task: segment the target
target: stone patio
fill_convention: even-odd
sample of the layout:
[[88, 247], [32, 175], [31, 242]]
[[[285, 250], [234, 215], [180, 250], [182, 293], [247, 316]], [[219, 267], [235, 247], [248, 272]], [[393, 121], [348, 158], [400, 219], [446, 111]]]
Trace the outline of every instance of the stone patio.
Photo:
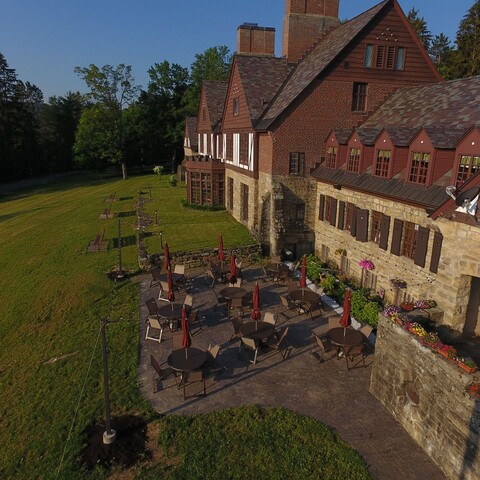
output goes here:
[[[369, 354], [366, 359], [367, 367], [362, 366], [348, 371], [344, 360], [334, 358], [321, 364], [311, 353], [312, 331], [320, 333], [327, 331], [328, 316], [337, 314], [330, 309], [322, 316], [297, 315], [290, 319], [280, 316], [280, 326], [290, 324], [289, 343], [293, 347], [286, 361], [278, 351], [259, 355], [255, 366], [249, 362], [244, 355], [239, 356], [239, 339], [229, 342], [234, 328], [227, 319], [224, 305], [216, 307], [217, 299], [211, 288], [205, 284], [201, 270], [188, 273], [195, 277], [191, 293], [195, 298], [194, 308], [199, 309], [204, 329], [193, 335], [192, 345], [205, 350], [212, 339], [222, 346], [217, 359], [222, 369], [207, 380], [207, 395], [190, 398], [184, 401], [182, 393], [170, 379], [157, 393], [152, 393], [152, 369], [150, 365], [150, 353], [161, 363], [165, 362], [172, 348], [171, 332], [165, 330], [161, 344], [145, 339], [146, 299], [158, 296], [158, 287], [149, 288], [151, 275], [144, 275], [141, 280], [140, 311], [140, 361], [138, 369], [138, 381], [143, 396], [161, 413], [183, 415], [196, 414], [244, 405], [255, 405], [282, 407], [317, 419], [331, 427], [360, 453], [368, 465], [373, 477], [380, 480], [440, 480], [446, 478], [407, 433], [369, 392], [371, 365], [375, 360], [375, 354]], [[265, 282], [259, 280], [262, 313], [280, 303], [279, 295], [287, 292], [284, 285]], [[244, 288], [248, 290], [247, 305], [251, 304], [251, 292], [261, 271], [259, 267], [251, 266], [244, 270]], [[202, 387], [191, 385], [188, 391], [189, 395]], [[185, 295], [177, 294], [177, 302], [182, 302]], [[219, 292], [224, 286], [216, 284], [215, 291]], [[247, 307], [245, 317], [250, 315]]]

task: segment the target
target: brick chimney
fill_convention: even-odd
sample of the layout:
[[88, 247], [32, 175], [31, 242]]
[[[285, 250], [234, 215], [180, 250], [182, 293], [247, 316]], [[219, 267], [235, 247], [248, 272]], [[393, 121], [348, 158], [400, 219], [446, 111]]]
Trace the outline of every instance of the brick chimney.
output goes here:
[[282, 55], [287, 57], [288, 62], [296, 63], [309, 48], [324, 32], [339, 25], [339, 0], [286, 0], [286, 11], [283, 24], [282, 51]]
[[245, 23], [237, 28], [237, 53], [242, 54], [262, 55], [269, 56], [274, 56], [275, 38], [275, 28], [267, 27], [260, 27], [255, 23]]

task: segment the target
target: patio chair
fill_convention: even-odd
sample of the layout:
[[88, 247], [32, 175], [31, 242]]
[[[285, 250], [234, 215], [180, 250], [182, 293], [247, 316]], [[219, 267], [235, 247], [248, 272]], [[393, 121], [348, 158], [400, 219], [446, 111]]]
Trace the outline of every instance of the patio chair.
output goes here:
[[[206, 396], [206, 385], [204, 372], [201, 370], [190, 371], [184, 372], [182, 381], [183, 387], [183, 392], [184, 400], [191, 397], [201, 395]], [[191, 395], [187, 396], [186, 391], [187, 386], [198, 382], [203, 382], [203, 394]]]
[[[337, 355], [337, 348], [330, 341], [326, 336], [321, 336], [313, 332], [314, 337], [314, 341], [311, 352], [321, 363], [325, 361], [324, 357], [326, 353], [335, 352]], [[332, 355], [329, 359], [334, 357]]]
[[177, 264], [174, 266], [174, 270], [173, 273], [184, 275], [185, 275], [185, 266], [183, 265]]
[[277, 322], [277, 316], [275, 313], [268, 311], [264, 313], [264, 316], [263, 321], [272, 324], [274, 327], [274, 332], [275, 336], [279, 337], [279, 334], [276, 328], [275, 329]]
[[154, 371], [152, 379], [152, 389], [155, 394], [158, 390], [158, 382], [162, 382], [170, 378], [174, 377], [177, 384], [177, 373], [173, 369], [169, 367], [163, 368], [158, 363], [154, 356], [150, 354], [150, 360], [152, 368], [153, 366]]
[[288, 295], [293, 291], [297, 290], [298, 288], [298, 282], [296, 281], [290, 281], [286, 283]]
[[236, 283], [230, 283], [228, 284], [232, 287], [235, 287], [240, 288], [242, 284], [242, 280], [241, 278], [237, 278], [235, 282]]
[[287, 338], [290, 326], [285, 326], [279, 335], [278, 338], [273, 336], [268, 338], [265, 343], [266, 346], [275, 350], [282, 354], [283, 359], [286, 359], [289, 354], [291, 350], [291, 346], [287, 345]]
[[[153, 317], [149, 317], [147, 320], [147, 327], [145, 339], [153, 340], [158, 342], [159, 343], [161, 342], [163, 331], [163, 326], [158, 319], [157, 319]], [[159, 331], [158, 336], [159, 337], [150, 336], [150, 330], [155, 330]]]
[[192, 311], [194, 302], [193, 296], [189, 294], [187, 294], [184, 300], [183, 304], [186, 308], [188, 313], [189, 313]]
[[280, 312], [288, 318], [292, 318], [290, 316], [285, 313], [297, 309], [297, 304], [294, 304], [296, 303], [290, 301], [288, 297], [280, 294], [280, 298], [281, 304], [284, 309], [284, 312]]
[[[188, 321], [190, 328], [190, 332], [192, 336], [201, 331], [203, 328], [202, 324], [199, 317], [198, 311], [192, 311], [188, 316]], [[198, 327], [196, 331], [194, 333], [192, 328], [196, 328], [194, 327]]]
[[268, 281], [274, 281], [275, 276], [274, 275], [273, 273], [267, 271], [265, 267], [266, 266], [261, 266], [261, 273], [258, 279], [259, 280], [260, 280], [264, 283]]
[[254, 364], [256, 366], [256, 362], [258, 353], [258, 341], [255, 341], [257, 340], [246, 337], [241, 336], [240, 339], [241, 342], [239, 348], [239, 355], [244, 351], [252, 351], [254, 352], [254, 356], [253, 360], [248, 359], [249, 362]]
[[242, 338], [241, 327], [243, 323], [240, 317], [239, 316], [235, 316], [230, 319], [231, 322], [233, 327], [233, 333], [230, 338], [230, 342], [235, 338]]
[[222, 347], [214, 341], [211, 341], [208, 346], [206, 354], [207, 354], [207, 359], [204, 364], [202, 368], [204, 368], [206, 374], [210, 374], [211, 372], [215, 372], [222, 369], [217, 364], [217, 360], [218, 354]]
[[158, 268], [153, 268], [150, 273], [152, 278], [149, 287], [151, 287], [158, 286], [160, 281], [161, 269], [157, 267]]
[[160, 281], [160, 289], [159, 293], [158, 300], [167, 301], [168, 303], [168, 283], [164, 281]]
[[367, 340], [368, 340], [369, 337], [373, 330], [373, 329], [374, 328], [367, 324], [360, 328], [360, 332], [362, 332]]
[[[360, 344], [362, 345], [357, 345], [350, 347], [344, 349], [344, 352], [347, 366], [347, 370], [358, 367], [361, 361], [366, 369], [365, 356], [365, 344]], [[348, 361], [353, 362], [357, 357], [361, 357], [360, 361], [355, 364], [351, 366]]]
[[243, 298], [232, 298], [229, 303], [229, 310], [236, 310], [238, 315], [243, 316], [244, 312]]
[[207, 268], [205, 272], [205, 283], [209, 285], [212, 289], [214, 287], [216, 279], [216, 277], [214, 273], [211, 268]]

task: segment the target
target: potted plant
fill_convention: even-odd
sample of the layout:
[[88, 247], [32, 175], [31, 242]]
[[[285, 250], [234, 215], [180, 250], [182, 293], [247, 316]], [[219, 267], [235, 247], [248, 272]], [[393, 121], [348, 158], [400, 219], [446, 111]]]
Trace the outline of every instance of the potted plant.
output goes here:
[[408, 330], [415, 335], [420, 337], [424, 337], [427, 333], [423, 326], [416, 322], [410, 322], [408, 326]]
[[452, 346], [441, 343], [439, 343], [436, 350], [440, 355], [444, 356], [447, 360], [454, 361], [457, 355], [457, 353], [456, 349]]
[[476, 370], [476, 364], [471, 357], [457, 357], [457, 365], [468, 373], [474, 373]]
[[415, 304], [413, 302], [409, 302], [405, 301], [400, 304], [400, 308], [405, 311], [411, 311], [415, 308]]
[[394, 305], [389, 305], [391, 306], [388, 306], [384, 309], [383, 314], [386, 317], [391, 317], [396, 314], [400, 312], [400, 308], [398, 306]]
[[439, 343], [440, 344], [441, 343], [438, 334], [437, 334], [433, 332], [431, 333], [427, 333], [422, 339], [422, 344], [429, 347], [433, 349], [436, 349]]
[[425, 299], [423, 299], [415, 302], [415, 308], [423, 309], [427, 309], [431, 308], [431, 305], [429, 301]]
[[466, 391], [471, 395], [476, 398], [480, 398], [480, 383], [476, 382], [474, 382], [472, 383], [466, 387]]

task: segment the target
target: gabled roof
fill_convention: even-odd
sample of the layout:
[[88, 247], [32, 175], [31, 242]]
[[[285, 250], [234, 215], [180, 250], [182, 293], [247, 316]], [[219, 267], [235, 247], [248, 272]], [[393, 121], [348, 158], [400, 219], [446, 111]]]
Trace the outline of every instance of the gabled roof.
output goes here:
[[336, 128], [331, 131], [327, 138], [327, 142], [331, 134], [334, 134], [337, 141], [340, 145], [346, 145], [353, 131], [353, 129], [352, 128], [344, 129]]
[[304, 89], [330, 65], [347, 46], [374, 18], [386, 5], [390, 3], [390, 0], [386, 0], [333, 30], [320, 40], [314, 49], [302, 60], [298, 64], [291, 74], [274, 100], [264, 114], [262, 120], [257, 127], [261, 128], [268, 128], [273, 121], [302, 93]]
[[210, 81], [203, 81], [203, 86], [208, 109], [213, 132], [221, 120], [228, 86], [228, 81]]
[[398, 89], [362, 126], [362, 128], [373, 128], [386, 126], [390, 136], [399, 127], [417, 131], [423, 128], [430, 127], [450, 131], [454, 137], [457, 129], [465, 131], [475, 125], [480, 125], [480, 76], [476, 76], [422, 87], [407, 87]]
[[191, 146], [197, 146], [197, 137], [196, 133], [197, 121], [197, 117], [186, 117], [186, 123], [185, 127], [186, 133], [190, 141]]
[[381, 133], [382, 129], [380, 128], [372, 128], [360, 127], [355, 130], [359, 136], [361, 141], [363, 145], [370, 146], [368, 145], [373, 145], [379, 134]]
[[254, 121], [258, 119], [263, 112], [265, 108], [275, 95], [293, 67], [287, 63], [285, 58], [245, 55], [236, 55], [235, 62], [241, 79], [244, 92], [250, 111], [250, 118]]
[[386, 127], [385, 129], [390, 139], [395, 147], [409, 147], [412, 140], [418, 131], [418, 128], [412, 127], [414, 128], [402, 127]]
[[462, 139], [465, 134], [465, 128], [446, 127], [444, 128], [435, 126], [433, 127], [425, 127], [424, 130], [426, 132], [434, 147], [440, 149], [454, 149], [458, 142]]

